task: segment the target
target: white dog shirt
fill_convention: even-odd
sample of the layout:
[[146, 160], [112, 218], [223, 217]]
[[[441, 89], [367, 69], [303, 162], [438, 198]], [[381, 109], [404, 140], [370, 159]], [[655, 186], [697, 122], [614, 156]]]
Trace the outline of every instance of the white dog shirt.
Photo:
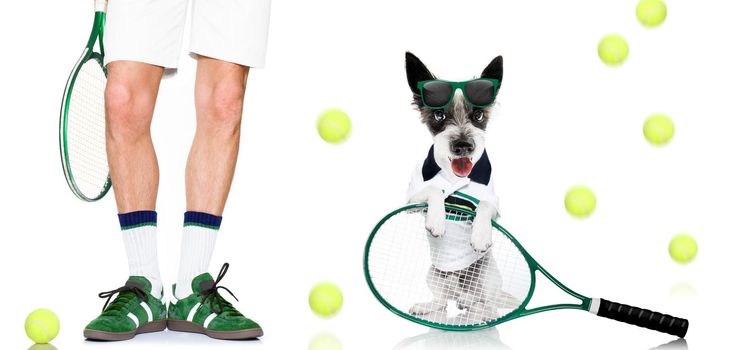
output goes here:
[[[412, 177], [407, 194], [409, 200], [418, 193], [428, 187], [434, 187], [443, 191], [445, 198], [445, 204], [454, 206], [471, 211], [475, 210], [480, 201], [489, 203], [499, 214], [498, 205], [498, 199], [494, 192], [491, 170], [491, 165], [485, 150], [467, 178], [459, 178], [451, 172], [441, 169], [436, 162], [432, 146], [425, 160], [417, 165]], [[467, 267], [488, 253], [477, 253], [470, 244], [471, 234], [471, 225], [466, 216], [458, 215], [451, 215], [447, 213], [445, 234], [438, 238], [428, 235], [433, 265], [438, 269], [444, 271], [457, 271]]]

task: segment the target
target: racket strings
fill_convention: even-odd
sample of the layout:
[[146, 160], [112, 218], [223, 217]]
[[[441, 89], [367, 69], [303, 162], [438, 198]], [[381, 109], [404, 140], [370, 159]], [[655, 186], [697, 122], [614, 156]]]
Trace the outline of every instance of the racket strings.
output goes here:
[[100, 196], [106, 189], [109, 171], [107, 160], [105, 138], [105, 117], [104, 94], [106, 79], [103, 69], [98, 61], [91, 59], [82, 64], [70, 93], [66, 123], [65, 144], [68, 163], [68, 171], [78, 193], [87, 198], [94, 199]]
[[471, 326], [491, 322], [517, 309], [529, 293], [531, 278], [529, 267], [523, 256], [512, 241], [499, 231], [492, 230], [493, 243], [489, 252], [482, 254], [475, 252], [471, 245], [472, 218], [459, 212], [446, 211], [446, 233], [438, 239], [427, 234], [425, 227], [425, 211], [414, 213], [400, 212], [382, 224], [372, 241], [368, 258], [369, 276], [376, 290], [386, 301], [401, 312], [423, 320], [444, 325], [459, 326]]

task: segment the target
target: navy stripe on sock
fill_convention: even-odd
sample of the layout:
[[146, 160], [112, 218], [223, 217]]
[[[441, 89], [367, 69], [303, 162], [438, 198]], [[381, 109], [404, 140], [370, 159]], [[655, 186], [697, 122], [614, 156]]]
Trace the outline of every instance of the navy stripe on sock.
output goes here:
[[222, 217], [209, 214], [201, 212], [191, 211], [187, 211], [184, 215], [184, 226], [199, 226], [213, 229], [217, 230], [220, 228]]
[[144, 226], [157, 226], [157, 211], [137, 211], [133, 212], [118, 214], [120, 225], [122, 230], [125, 230], [137, 227]]

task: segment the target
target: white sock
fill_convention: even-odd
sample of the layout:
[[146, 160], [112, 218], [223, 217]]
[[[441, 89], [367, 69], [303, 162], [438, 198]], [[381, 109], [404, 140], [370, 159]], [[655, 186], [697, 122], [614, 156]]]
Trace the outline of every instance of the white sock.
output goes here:
[[179, 270], [175, 293], [176, 298], [181, 299], [186, 297], [193, 293], [191, 284], [194, 278], [208, 271], [209, 266], [216, 241], [217, 233], [221, 223], [222, 217], [200, 212], [187, 211], [184, 216], [184, 223]]
[[122, 235], [128, 259], [129, 271], [129, 276], [141, 276], [147, 278], [150, 282], [152, 286], [151, 294], [159, 298], [162, 294], [162, 284], [158, 262], [157, 249], [157, 213], [154, 211], [137, 211], [123, 214], [118, 214], [122, 231]]

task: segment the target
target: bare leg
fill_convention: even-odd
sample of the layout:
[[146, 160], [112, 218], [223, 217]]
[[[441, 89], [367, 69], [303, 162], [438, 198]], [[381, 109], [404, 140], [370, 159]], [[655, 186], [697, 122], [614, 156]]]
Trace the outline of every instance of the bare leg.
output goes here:
[[150, 133], [150, 126], [160, 83], [164, 68], [143, 63], [128, 61], [115, 61], [108, 65], [108, 81], [105, 93], [107, 123], [106, 138], [108, 159], [110, 167], [110, 173], [119, 213], [155, 209], [159, 178], [158, 165]]
[[198, 61], [195, 92], [195, 98], [197, 117], [197, 127], [192, 147], [189, 154], [186, 171], [187, 210], [203, 212], [221, 217], [232, 181], [238, 153], [243, 102], [249, 67], [243, 66], [206, 57], [199, 56]]
[[130, 276], [143, 276], [151, 283], [151, 293], [155, 296], [159, 296], [162, 289], [157, 253], [156, 215], [142, 212], [155, 210], [158, 185], [158, 165], [150, 134], [150, 126], [163, 68], [143, 63], [127, 61], [118, 61], [108, 64], [108, 81], [105, 92], [106, 114], [106, 138], [108, 159], [111, 178], [120, 219], [123, 241], [127, 255]]
[[186, 170], [187, 213], [185, 219], [181, 253], [181, 260], [176, 292], [177, 297], [185, 297], [192, 293], [191, 282], [198, 276], [207, 271], [213, 252], [221, 218], [233, 178], [238, 153], [243, 102], [245, 89], [249, 68], [243, 66], [206, 57], [199, 55], [198, 60], [195, 93], [195, 100], [197, 116], [197, 127], [193, 143], [189, 155]]

